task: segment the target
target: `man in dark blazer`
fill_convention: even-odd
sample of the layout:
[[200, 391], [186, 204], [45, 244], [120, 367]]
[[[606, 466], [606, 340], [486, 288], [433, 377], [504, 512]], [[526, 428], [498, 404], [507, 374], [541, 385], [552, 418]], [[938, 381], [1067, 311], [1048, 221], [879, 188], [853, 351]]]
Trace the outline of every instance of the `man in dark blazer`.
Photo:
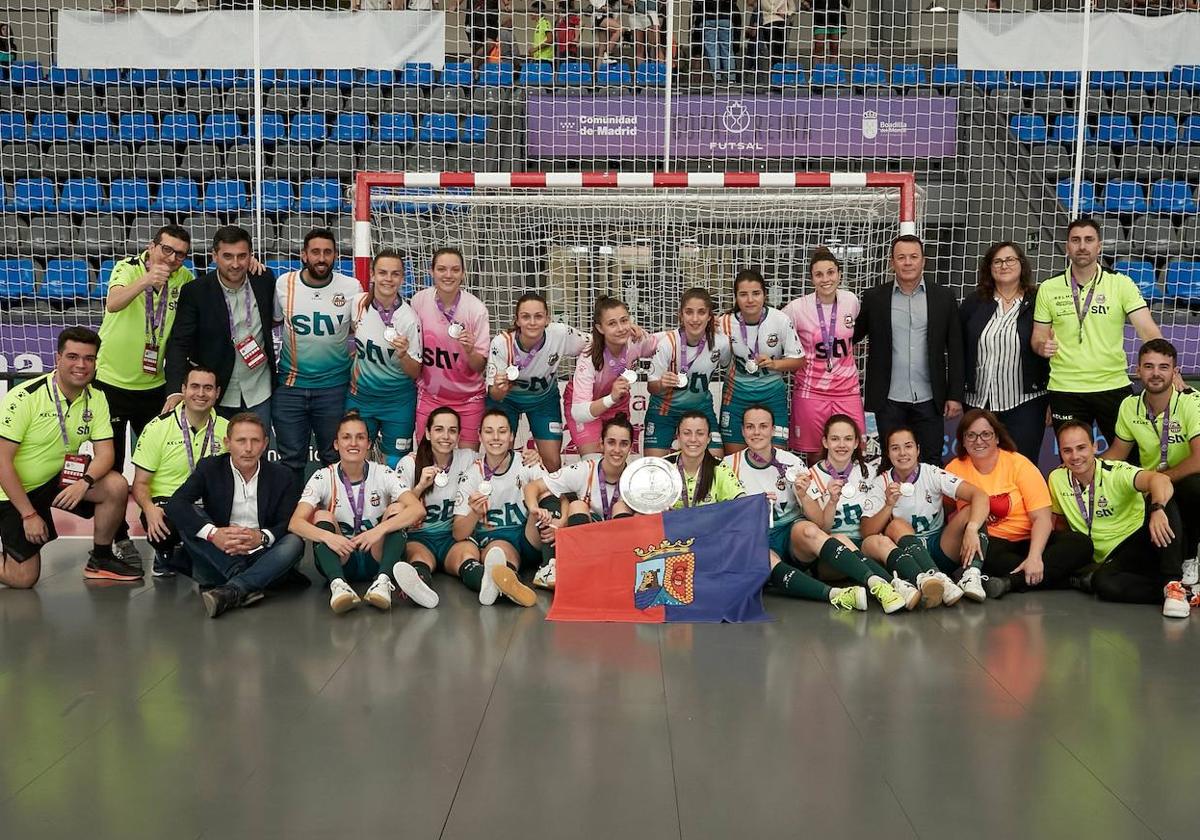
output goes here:
[[254, 411], [271, 430], [270, 404], [276, 362], [271, 327], [273, 321], [275, 277], [252, 258], [251, 235], [241, 227], [227, 226], [216, 231], [212, 247], [213, 270], [184, 287], [187, 293], [179, 296], [173, 330], [167, 342], [164, 365], [167, 395], [164, 411], [172, 410], [181, 398], [182, 384], [191, 363], [215, 370], [222, 395], [216, 411], [227, 419], [241, 411]]
[[963, 342], [956, 297], [949, 289], [923, 279], [925, 260], [922, 241], [914, 235], [901, 235], [892, 242], [891, 263], [896, 280], [878, 285], [865, 292], [854, 332], [855, 343], [868, 338], [864, 408], [875, 413], [882, 447], [890, 430], [899, 426], [913, 427], [924, 463], [943, 464], [944, 419], [962, 414], [964, 378]]
[[288, 531], [288, 522], [299, 500], [299, 489], [292, 471], [263, 457], [267, 444], [267, 431], [255, 413], [243, 412], [231, 418], [225, 440], [226, 454], [201, 459], [192, 474], [171, 497], [166, 506], [166, 517], [179, 533], [192, 568], [182, 570], [198, 582], [207, 614], [213, 619], [229, 609], [247, 605], [261, 599], [265, 588], [291, 571], [303, 556], [303, 540]]

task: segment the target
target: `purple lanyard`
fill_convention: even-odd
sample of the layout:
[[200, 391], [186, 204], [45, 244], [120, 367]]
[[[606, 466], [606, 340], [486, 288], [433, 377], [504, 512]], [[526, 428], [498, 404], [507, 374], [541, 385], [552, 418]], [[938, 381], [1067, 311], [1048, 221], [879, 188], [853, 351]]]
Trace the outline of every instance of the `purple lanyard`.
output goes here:
[[[189, 425], [186, 420], [186, 411], [181, 409], [177, 417], [181, 432], [182, 438], [190, 472], [194, 471], [196, 459], [193, 450], [193, 440], [191, 436]], [[200, 452], [200, 458], [205, 457], [206, 448], [209, 455], [215, 455], [215, 419], [210, 413], [205, 436]]]
[[681, 495], [681, 499], [685, 508], [699, 505], [700, 501], [697, 497], [699, 486], [699, 470], [697, 471], [694, 488], [690, 497], [687, 488], [687, 478], [682, 461], [682, 455], [680, 455], [677, 461], [677, 467], [683, 483], [683, 492]]
[[448, 324], [455, 324], [455, 317], [457, 309], [461, 301], [462, 293], [460, 289], [452, 306], [448, 310], [442, 303], [440, 298], [435, 292], [435, 301], [439, 310]]
[[[486, 455], [481, 461], [482, 471], [486, 480], [490, 481], [497, 472], [488, 465]], [[506, 457], [506, 461], [514, 455], [511, 450]], [[501, 466], [503, 466], [503, 460]]]
[[[229, 291], [224, 291], [223, 292], [223, 299], [225, 303], [230, 331], [231, 340], [237, 343], [236, 324], [231, 303], [230, 304]], [[251, 329], [252, 315], [251, 304], [252, 293], [246, 281], [240, 289], [245, 292], [245, 310], [246, 328], [248, 335]], [[222, 289], [226, 290], [227, 287], [222, 286]]]
[[1088, 501], [1085, 507], [1081, 486], [1071, 476], [1069, 479], [1074, 497], [1080, 513], [1087, 525], [1089, 537], [1091, 533], [1094, 514], [1094, 500], [1097, 475], [1100, 467], [1097, 463], [1094, 468], [1097, 472], [1088, 488]]
[[[1167, 456], [1170, 437], [1171, 398], [1169, 397], [1168, 402], [1161, 415], [1162, 419], [1162, 428], [1160, 433], [1154, 416], [1146, 406], [1146, 416], [1153, 429], [1159, 433], [1160, 443], [1160, 457], [1158, 470], [1165, 470], [1168, 466], [1168, 460]], [[1144, 396], [1142, 402], [1145, 406]]]
[[392, 307], [386, 309], [378, 304], [373, 296], [371, 300], [371, 306], [378, 314], [385, 327], [392, 327], [394, 317], [402, 303], [402, 299], [398, 296]]
[[157, 307], [152, 304], [153, 290], [147, 288], [144, 292], [146, 327], [147, 343], [156, 346], [158, 345], [158, 332], [165, 318], [170, 288], [168, 283], [159, 294]]
[[853, 460], [849, 463], [844, 471], [839, 471], [834, 468], [830, 462], [826, 458], [824, 465], [826, 472], [832, 477], [844, 482], [848, 482], [853, 466]]
[[1091, 305], [1102, 272], [1098, 270], [1097, 275], [1090, 283], [1088, 291], [1081, 311], [1080, 306], [1080, 296], [1079, 287], [1075, 280], [1073, 272], [1070, 276], [1070, 280], [1073, 302], [1079, 325], [1079, 342], [1083, 342], [1083, 326]]
[[513, 362], [522, 373], [532, 362], [537, 353], [545, 347], [547, 340], [547, 335], [543, 333], [542, 340], [533, 348], [527, 352], [521, 349], [517, 333], [513, 335], [512, 349], [513, 353]]
[[609, 369], [613, 372], [614, 376], [619, 376], [627, 369], [627, 364], [628, 344], [626, 344], [619, 357], [614, 357], [606, 347], [603, 352], [603, 357]]
[[602, 470], [602, 461], [597, 461], [597, 480], [601, 501], [603, 519], [607, 521], [611, 519], [612, 509], [616, 502], [620, 501], [620, 491], [619, 484], [610, 502], [606, 489], [607, 483]]
[[739, 324], [740, 333], [743, 344], [750, 352], [749, 358], [753, 360], [757, 357], [761, 331], [766, 315], [765, 307], [758, 321], [754, 326], [756, 327], [755, 340], [753, 347], [749, 345], [747, 325], [742, 318], [741, 313], [737, 313], [736, 318]]
[[685, 332], [681, 329], [679, 333], [680, 340], [679, 345], [679, 352], [678, 369], [680, 374], [685, 375], [689, 374], [691, 368], [696, 362], [707, 346], [707, 338], [702, 338], [701, 342], [696, 346], [695, 352], [689, 361], [686, 357], [686, 348], [688, 347]]
[[352, 483], [340, 468], [336, 468], [347, 498], [352, 510], [354, 519], [354, 533], [357, 534], [362, 525], [365, 506], [365, 491], [367, 482], [369, 466], [367, 462], [363, 464], [363, 477], [359, 484], [357, 497], [355, 496]]
[[915, 483], [919, 475], [920, 469], [920, 465], [906, 477], [900, 480], [894, 467], [891, 471], [893, 482], [898, 483]]
[[824, 317], [824, 307], [818, 298], [816, 302], [818, 321], [823, 341], [826, 346], [827, 354], [826, 363], [827, 371], [831, 371], [833, 364], [833, 344], [836, 338], [836, 331], [838, 304], [835, 290], [835, 299], [832, 305], [830, 316], [827, 324]]
[[[53, 374], [50, 374], [50, 389], [54, 400], [59, 428], [64, 447], [68, 449], [70, 448], [66, 422], [66, 417], [62, 409], [59, 393]], [[86, 423], [87, 422], [89, 393], [86, 387], [83, 392], [84, 402], [83, 416]], [[71, 405], [68, 402], [68, 414]]]
[[769, 466], [774, 466], [778, 473], [779, 477], [784, 477], [786, 472], [786, 468], [776, 457], [775, 449], [772, 447], [771, 454], [769, 461], [761, 461], [755, 453], [748, 449], [746, 450], [747, 456], [747, 460], [757, 467], [762, 468]]

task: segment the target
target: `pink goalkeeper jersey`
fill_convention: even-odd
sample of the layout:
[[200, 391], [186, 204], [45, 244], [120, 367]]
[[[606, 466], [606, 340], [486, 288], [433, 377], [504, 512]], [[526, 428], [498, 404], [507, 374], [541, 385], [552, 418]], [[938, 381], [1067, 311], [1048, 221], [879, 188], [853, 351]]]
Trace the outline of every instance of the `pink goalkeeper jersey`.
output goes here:
[[803, 370], [793, 374], [793, 393], [800, 397], [838, 397], [858, 394], [860, 389], [859, 374], [853, 353], [852, 336], [860, 306], [858, 298], [847, 290], [839, 289], [836, 294], [836, 304], [829, 306], [821, 305], [819, 310], [815, 293], [794, 300], [783, 309], [794, 325], [805, 354], [809, 361]]
[[462, 291], [456, 307], [446, 308], [445, 313], [438, 307], [435, 288], [431, 287], [417, 292], [411, 299], [410, 304], [421, 324], [422, 340], [422, 370], [418, 385], [419, 396], [435, 398], [449, 405], [479, 401], [484, 399], [484, 385], [483, 374], [470, 369], [462, 345], [447, 333], [451, 322], [447, 317], [453, 308], [453, 321], [464, 325], [474, 336], [474, 349], [486, 359], [490, 342], [489, 314], [483, 302], [467, 291]]
[[657, 348], [657, 341], [654, 334], [647, 333], [640, 342], [631, 340], [627, 345], [624, 356], [611, 360], [606, 356], [599, 372], [593, 365], [590, 352], [584, 352], [579, 355], [574, 374], [566, 388], [564, 401], [567, 406], [590, 403], [609, 394], [616, 379], [627, 368], [636, 369], [636, 360], [653, 356]]

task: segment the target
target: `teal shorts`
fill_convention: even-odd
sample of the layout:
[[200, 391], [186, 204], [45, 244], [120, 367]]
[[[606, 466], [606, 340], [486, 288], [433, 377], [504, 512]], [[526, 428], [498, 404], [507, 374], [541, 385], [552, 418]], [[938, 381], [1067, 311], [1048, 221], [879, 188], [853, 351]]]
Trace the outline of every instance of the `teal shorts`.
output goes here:
[[800, 565], [794, 562], [791, 554], [790, 535], [792, 527], [796, 524], [796, 520], [776, 525], [769, 530], [769, 548], [779, 556], [781, 561], [790, 565]]
[[362, 394], [347, 394], [346, 411], [357, 410], [367, 425], [368, 437], [374, 442], [378, 440], [379, 447], [390, 467], [395, 468], [402, 457], [412, 449], [415, 426], [416, 392], [409, 394], [402, 392], [398, 394], [381, 397]]
[[[360, 549], [354, 550], [346, 562], [342, 567], [343, 577], [348, 583], [364, 582], [373, 581], [382, 571], [379, 563], [369, 552]], [[317, 571], [321, 571], [319, 564]]]
[[761, 394], [751, 399], [741, 398], [735, 389], [727, 402], [723, 403], [720, 418], [720, 432], [724, 444], [745, 444], [742, 433], [742, 423], [745, 410], [752, 405], [765, 405], [772, 413], [774, 422], [773, 445], [786, 448], [788, 442], [789, 422], [786, 383], [780, 380], [769, 394]]
[[531, 436], [536, 440], [561, 441], [563, 436], [563, 421], [560, 395], [557, 385], [547, 391], [545, 397], [534, 404], [527, 406], [519, 406], [509, 399], [498, 403], [489, 397], [485, 400], [487, 409], [501, 409], [508, 417], [511, 429], [516, 433], [521, 415], [525, 415], [529, 424]]
[[456, 541], [451, 531], [425, 531], [417, 530], [408, 532], [408, 541], [418, 543], [428, 549], [435, 558], [435, 568], [441, 570], [444, 566], [447, 554]]
[[[646, 411], [644, 421], [643, 444], [644, 448], [669, 450], [674, 448], [680, 416], [670, 413], [662, 415], [652, 408]], [[705, 408], [701, 409], [708, 418], [711, 434], [711, 445], [720, 449], [723, 437], [719, 430], [716, 415], [710, 402]]]
[[940, 540], [943, 532], [939, 531], [924, 538], [924, 543], [927, 550], [939, 569], [948, 574], [960, 568], [961, 564], [944, 553], [940, 545]]
[[525, 535], [523, 526], [512, 526], [500, 528], [477, 529], [472, 538], [483, 553], [489, 544], [495, 541], [503, 541], [508, 543], [516, 549], [522, 562], [540, 562], [541, 555], [540, 551], [530, 544]]

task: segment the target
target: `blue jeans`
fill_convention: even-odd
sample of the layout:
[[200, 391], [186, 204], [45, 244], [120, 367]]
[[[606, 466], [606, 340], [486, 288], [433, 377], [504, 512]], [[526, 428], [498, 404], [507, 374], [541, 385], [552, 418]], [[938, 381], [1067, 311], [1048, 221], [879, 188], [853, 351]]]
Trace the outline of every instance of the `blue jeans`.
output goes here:
[[727, 81], [733, 80], [732, 34], [732, 20], [728, 18], [704, 19], [702, 32], [704, 50], [710, 70], [713, 74], [715, 81], [720, 81], [723, 73]]
[[299, 563], [304, 552], [304, 542], [300, 537], [289, 533], [276, 540], [271, 547], [251, 555], [227, 555], [214, 544], [194, 535], [183, 535], [183, 545], [193, 565], [188, 575], [202, 586], [214, 586], [227, 585], [235, 587], [244, 594], [263, 590]]
[[322, 463], [327, 465], [338, 461], [333, 446], [338, 422], [344, 414], [348, 387], [344, 385], [321, 389], [309, 389], [280, 385], [272, 396], [272, 414], [277, 422], [275, 435], [280, 462], [292, 470], [301, 484], [308, 461], [310, 441], [315, 434], [317, 455]]

